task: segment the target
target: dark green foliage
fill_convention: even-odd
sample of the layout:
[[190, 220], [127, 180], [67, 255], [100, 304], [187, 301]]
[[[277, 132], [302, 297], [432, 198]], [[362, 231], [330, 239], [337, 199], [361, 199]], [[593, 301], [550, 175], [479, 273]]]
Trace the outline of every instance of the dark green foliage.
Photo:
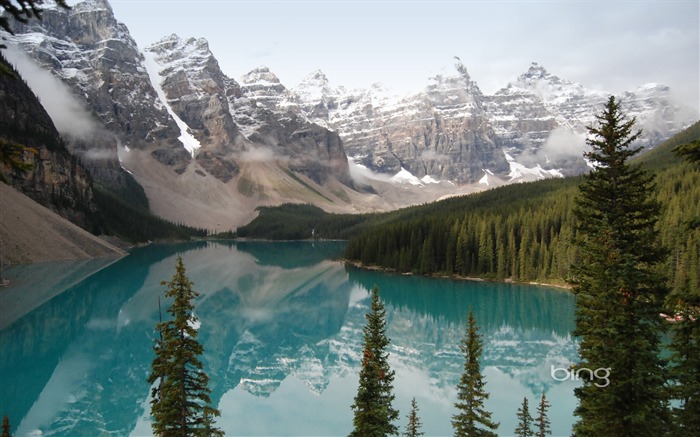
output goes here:
[[[685, 232], [679, 232], [678, 239], [686, 243], [691, 250], [682, 251], [680, 257], [671, 257], [679, 267], [674, 290], [668, 299], [669, 315], [675, 319], [671, 326], [672, 341], [669, 347], [672, 353], [670, 370], [671, 376], [671, 397], [679, 403], [672, 411], [675, 425], [674, 434], [681, 436], [700, 436], [700, 284], [698, 272], [700, 268], [700, 226], [698, 226], [700, 211], [694, 211], [696, 215], [685, 225]], [[695, 148], [696, 154], [700, 143], [697, 140], [686, 148], [682, 146], [676, 148], [697, 170], [700, 163], [696, 155], [681, 152]], [[683, 205], [686, 209], [689, 205]]]
[[678, 157], [677, 149], [681, 146], [692, 142], [700, 138], [700, 121], [699, 121], [665, 141], [657, 147], [633, 157], [630, 162], [634, 164], [641, 164], [647, 169], [654, 171], [659, 171], [678, 164], [683, 160]]
[[16, 143], [0, 139], [0, 163], [8, 166], [17, 171], [26, 171], [31, 169], [32, 165], [23, 161], [22, 156], [27, 149], [26, 146]]
[[11, 122], [11, 120], [0, 120], [0, 132], [7, 138], [13, 139], [18, 138], [24, 139], [23, 143], [25, 142], [33, 147], [37, 145], [45, 146], [47, 150], [59, 153], [65, 156], [70, 154], [63, 140], [52, 132], [44, 130], [39, 126], [19, 126]]
[[394, 399], [393, 388], [394, 372], [389, 365], [387, 348], [390, 342], [386, 335], [386, 312], [383, 305], [379, 299], [379, 290], [375, 287], [372, 292], [372, 301], [370, 311], [366, 316], [367, 324], [364, 329], [364, 343], [358, 390], [352, 406], [354, 413], [352, 437], [380, 437], [399, 434], [398, 427], [392, 423], [399, 417], [399, 412], [391, 406]]
[[596, 117], [598, 125], [589, 128], [590, 136], [587, 142], [593, 149], [585, 155], [598, 166], [581, 185], [575, 208], [578, 227], [576, 243], [580, 250], [580, 259], [572, 268], [572, 282], [577, 298], [575, 335], [581, 338], [579, 349], [581, 360], [578, 368], [595, 369], [610, 369], [609, 384], [602, 388], [596, 379], [582, 378], [583, 385], [574, 391], [580, 402], [574, 413], [580, 418], [573, 428], [576, 435], [659, 436], [668, 428], [664, 365], [659, 357], [661, 325], [660, 314], [666, 293], [665, 281], [658, 273], [657, 266], [663, 258], [655, 229], [660, 207], [654, 196], [653, 177], [637, 166], [631, 166], [627, 160], [640, 151], [630, 146], [640, 133], [633, 133], [634, 120], [626, 121], [618, 103], [612, 96], [601, 114]]
[[672, 325], [673, 338], [670, 348], [672, 352], [670, 374], [672, 382], [671, 389], [671, 397], [679, 403], [672, 411], [675, 426], [673, 435], [682, 436], [700, 436], [700, 301], [696, 300], [691, 302], [679, 300], [678, 305], [674, 309], [674, 313], [679, 319]]
[[689, 161], [696, 164], [700, 164], [700, 140], [696, 140], [693, 142], [688, 144], [684, 144], [674, 149], [677, 153], [685, 157]]
[[[127, 241], [134, 242], [143, 242], [155, 240], [186, 240], [192, 237], [205, 237], [208, 232], [204, 229], [199, 229], [177, 224], [155, 216], [146, 209], [125, 200], [129, 197], [121, 197], [95, 182], [94, 187], [95, 201], [99, 209], [100, 215], [99, 219], [102, 227], [106, 233], [115, 235]], [[140, 196], [132, 196], [131, 198], [140, 198]]]
[[487, 277], [497, 279], [511, 278], [520, 281], [547, 280], [553, 282], [562, 282], [576, 253], [570, 242], [573, 237], [570, 210], [578, 178], [512, 185], [428, 205], [415, 210], [406, 210], [401, 217], [393, 218], [350, 239], [346, 253], [346, 258], [359, 261], [366, 265], [376, 265], [403, 272]]
[[[576, 220], [572, 213], [577, 186], [584, 179], [577, 177], [505, 186], [481, 193], [375, 216], [356, 228], [359, 233], [351, 236], [346, 253], [348, 259], [399, 271], [425, 274], [471, 276], [499, 279], [564, 283], [571, 274], [570, 267], [578, 261], [579, 249], [573, 243], [577, 233]], [[696, 229], [700, 223], [700, 170], [682, 162], [671, 151], [681, 143], [700, 138], [700, 122], [633, 161], [656, 171], [656, 198], [663, 206], [661, 218], [657, 225], [664, 246], [671, 250], [672, 256], [662, 267], [669, 286], [675, 290], [691, 288], [697, 290], [700, 283], [700, 239], [688, 229]]]
[[2, 433], [0, 437], [12, 437], [11, 432], [11, 426], [9, 420], [10, 419], [6, 416], [3, 417], [2, 426]]
[[484, 410], [484, 403], [490, 395], [484, 389], [485, 384], [481, 371], [479, 359], [482, 353], [482, 342], [473, 313], [470, 307], [466, 333], [460, 348], [465, 355], [464, 371], [457, 386], [458, 394], [455, 406], [459, 412], [452, 416], [452, 421], [455, 437], [482, 436], [496, 436], [495, 431], [499, 425], [491, 420], [491, 412]]
[[547, 412], [551, 404], [547, 401], [544, 391], [540, 397], [540, 402], [537, 408], [537, 416], [535, 419], [535, 423], [537, 430], [534, 435], [537, 437], [546, 437], [547, 435], [551, 435], [550, 421], [547, 416]]
[[420, 432], [421, 424], [418, 414], [418, 408], [417, 403], [415, 398], [413, 398], [411, 404], [411, 408], [410, 412], [407, 417], [408, 421], [405, 432], [404, 432], [403, 436], [408, 437], [419, 437], [425, 434], [421, 431]]
[[285, 204], [277, 207], [258, 207], [259, 216], [250, 223], [237, 229], [237, 236], [243, 238], [253, 238], [277, 240], [298, 240], [315, 238], [336, 239], [346, 238], [353, 233], [355, 227], [369, 220], [370, 215], [340, 214], [330, 214], [315, 206], [307, 204]]
[[199, 294], [192, 289], [192, 284], [186, 275], [182, 258], [178, 256], [175, 274], [170, 282], [162, 281], [168, 287], [165, 296], [174, 300], [168, 311], [173, 319], [158, 323], [156, 328], [159, 334], [154, 350], [156, 355], [152, 364], [152, 372], [148, 380], [150, 384], [159, 381], [152, 391], [151, 412], [153, 418], [152, 427], [155, 434], [168, 436], [221, 435], [224, 434], [213, 426], [213, 417], [220, 415], [219, 411], [211, 407], [208, 384], [209, 379], [199, 358], [204, 349], [197, 340], [198, 331], [193, 327], [197, 320], [193, 313], [193, 301]]
[[529, 412], [528, 400], [526, 396], [523, 399], [522, 406], [517, 410], [518, 424], [514, 432], [516, 437], [530, 437], [534, 436], [532, 428], [533, 419]]
[[0, 132], [3, 142], [14, 143], [14, 147], [33, 149], [36, 153], [42, 148], [65, 157], [70, 155], [65, 143], [60, 137], [49, 116], [24, 79], [7, 60], [2, 52], [0, 52], [0, 65], [2, 73], [0, 77], [0, 88], [5, 94], [0, 106]]

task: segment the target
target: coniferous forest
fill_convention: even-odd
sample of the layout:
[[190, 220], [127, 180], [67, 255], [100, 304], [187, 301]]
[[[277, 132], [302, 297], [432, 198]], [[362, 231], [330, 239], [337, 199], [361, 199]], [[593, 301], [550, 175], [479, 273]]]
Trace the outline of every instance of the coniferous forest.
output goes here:
[[[578, 401], [573, 434], [579, 436], [697, 436], [700, 432], [700, 157], [700, 121], [653, 150], [634, 159], [635, 120], [627, 120], [613, 96], [597, 119], [601, 124], [589, 128], [591, 151], [585, 154], [597, 167], [585, 176], [505, 186], [477, 194], [382, 214], [334, 215], [307, 204], [261, 209], [259, 218], [236, 231], [239, 237], [286, 239], [327, 238], [348, 239], [345, 258], [363, 265], [416, 274], [572, 285], [577, 298], [575, 337], [581, 338], [578, 350], [581, 360], [571, 370], [607, 369], [609, 377], [603, 387], [591, 378], [574, 390]], [[174, 300], [167, 311], [171, 317], [157, 324], [152, 373], [146, 378], [152, 385], [151, 414], [154, 434], [223, 436], [214, 423], [221, 411], [211, 406], [209, 378], [199, 357], [204, 351], [198, 339], [193, 300], [198, 296], [186, 274], [181, 256], [177, 259], [176, 272], [164, 295]], [[394, 373], [389, 364], [386, 312], [375, 287], [366, 326], [351, 436], [399, 435], [396, 421], [401, 413], [392, 406]], [[88, 226], [131, 241], [205, 236], [207, 231], [164, 221], [150, 214], [144, 192], [134, 182], [120, 193], [94, 183], [96, 212]], [[460, 348], [465, 356], [464, 372], [457, 387], [458, 397], [452, 423], [456, 435], [495, 435], [499, 427], [482, 403], [489, 397], [479, 362], [483, 347], [478, 325], [470, 309], [465, 337]], [[513, 432], [518, 436], [549, 435], [548, 403], [543, 392], [538, 406], [532, 409], [526, 397], [517, 411], [518, 425]], [[41, 0], [26, 0], [20, 9], [5, 1], [2, 7], [18, 19], [39, 17]], [[4, 142], [3, 157], [19, 171], [27, 171], [16, 158], [24, 145]], [[417, 404], [414, 397], [405, 436], [422, 435]], [[3, 417], [2, 436], [12, 435], [9, 417]], [[67, 198], [52, 195], [51, 204], [69, 206]], [[9, 30], [6, 18], [0, 17], [0, 27]], [[47, 143], [64, 153], [64, 145]], [[665, 346], [661, 338], [667, 333], [671, 340]]]
[[[506, 186], [462, 198], [456, 198], [410, 210], [411, 214], [396, 214], [380, 226], [372, 226], [349, 240], [346, 257], [368, 266], [377, 266], [402, 272], [432, 275], [454, 275], [529, 282], [534, 281], [563, 284], [570, 275], [570, 267], [577, 259], [578, 253], [574, 244], [576, 224], [572, 211], [581, 177], [576, 177]], [[673, 292], [700, 289], [700, 234], [700, 170], [697, 163], [688, 162], [674, 153], [673, 148], [700, 139], [700, 122], [690, 128], [648, 153], [632, 161], [633, 165], [640, 165], [655, 174], [656, 191], [654, 197], [661, 205], [661, 213], [657, 226], [663, 247], [671, 253], [662, 268]]]
[[[589, 383], [577, 390], [579, 422], [575, 426], [575, 435], [662, 435], [670, 430], [678, 435], [698, 435], [698, 348], [697, 321], [700, 296], [700, 170], [698, 155], [700, 122], [643, 156], [631, 158], [640, 151], [630, 146], [636, 135], [633, 120], [627, 121], [613, 97], [598, 118], [602, 125], [590, 129], [592, 151], [586, 155], [601, 166], [587, 176], [507, 186], [472, 195], [390, 213], [364, 216], [352, 223], [346, 257], [363, 265], [425, 275], [474, 276], [499, 280], [534, 281], [573, 285], [578, 298], [576, 335], [582, 336], [582, 365], [615, 368], [614, 382], [603, 392]], [[340, 239], [339, 224], [348, 219], [298, 206], [268, 209], [247, 231], [260, 232], [282, 219], [290, 230], [313, 227], [317, 236], [329, 232]], [[541, 400], [536, 421], [529, 413], [526, 398], [518, 414], [517, 435], [533, 435], [532, 425], [537, 424], [539, 436], [548, 434], [545, 398]], [[661, 334], [671, 335], [669, 363], [660, 356]], [[664, 323], [659, 313], [666, 310], [676, 323]], [[676, 400], [679, 406], [668, 405], [670, 400]]]
[[[288, 205], [261, 208], [259, 216], [249, 224], [236, 230], [238, 237], [263, 238], [278, 240], [312, 238], [312, 233], [317, 239], [348, 239], [346, 258], [351, 261], [401, 272], [429, 275], [445, 275], [528, 282], [532, 281], [563, 285], [570, 275], [570, 266], [576, 261], [578, 254], [574, 243], [576, 225], [572, 210], [582, 177], [571, 177], [504, 186], [479, 193], [385, 213], [355, 215], [326, 213], [317, 207], [309, 205]], [[678, 147], [700, 139], [699, 122], [654, 149], [630, 160], [633, 165], [640, 165], [655, 175], [655, 197], [662, 206], [657, 225], [661, 242], [670, 255], [661, 267], [673, 292], [692, 290], [696, 293], [700, 285], [700, 171], [698, 164], [685, 159], [673, 151]]]

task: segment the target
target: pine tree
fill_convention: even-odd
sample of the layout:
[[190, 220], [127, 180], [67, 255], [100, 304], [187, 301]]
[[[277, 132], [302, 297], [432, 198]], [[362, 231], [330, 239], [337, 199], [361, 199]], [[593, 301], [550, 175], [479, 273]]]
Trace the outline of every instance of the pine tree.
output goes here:
[[203, 348], [196, 338], [198, 333], [194, 326], [197, 320], [193, 313], [194, 308], [193, 301], [199, 294], [192, 289], [192, 284], [186, 275], [182, 257], [177, 257], [176, 272], [170, 282], [164, 281], [160, 284], [167, 286], [165, 296], [173, 299], [173, 303], [167, 310], [174, 319], [156, 324], [159, 336], [154, 347], [156, 355], [152, 364], [152, 372], [148, 380], [151, 384], [159, 382], [152, 390], [151, 413], [153, 417], [152, 427], [155, 435], [172, 436], [197, 436], [224, 435], [221, 431], [213, 426], [212, 417], [220, 415], [219, 411], [209, 406], [210, 402], [207, 374], [202, 371], [203, 366], [198, 357], [203, 353]]
[[[586, 143], [593, 149], [585, 155], [597, 168], [586, 176], [580, 187], [574, 211], [577, 222], [577, 244], [582, 258], [572, 268], [572, 281], [577, 298], [575, 335], [581, 338], [579, 353], [582, 360], [576, 370], [583, 373], [582, 386], [574, 390], [580, 402], [575, 411], [579, 419], [573, 428], [576, 435], [657, 436], [668, 428], [667, 402], [664, 387], [666, 380], [663, 362], [659, 356], [661, 321], [659, 316], [666, 291], [663, 278], [657, 273], [657, 264], [664, 258], [656, 239], [655, 225], [659, 212], [659, 205], [653, 198], [653, 178], [639, 168], [630, 166], [627, 161], [641, 149], [630, 146], [641, 133], [631, 133], [635, 120], [627, 121], [614, 97], [610, 97], [602, 113], [596, 116], [598, 126], [589, 128], [590, 136]], [[609, 376], [603, 382], [593, 372], [606, 375], [609, 370]]]
[[497, 436], [494, 431], [498, 428], [499, 424], [492, 421], [490, 412], [485, 411], [483, 403], [490, 396], [484, 389], [485, 384], [481, 371], [479, 359], [482, 352], [482, 345], [481, 336], [478, 332], [478, 327], [470, 307], [467, 327], [467, 331], [460, 348], [465, 355], [464, 371], [457, 386], [458, 392], [458, 400], [454, 406], [460, 411], [452, 417], [452, 421], [455, 437], [480, 436]]
[[685, 157], [689, 162], [693, 163], [700, 164], [700, 139], [697, 139], [691, 143], [680, 145], [673, 150], [678, 154]]
[[394, 399], [393, 389], [394, 371], [389, 368], [387, 347], [390, 343], [386, 335], [386, 312], [383, 305], [379, 299], [379, 289], [375, 286], [372, 292], [372, 301], [370, 311], [366, 316], [367, 324], [364, 329], [364, 340], [362, 364], [359, 377], [359, 387], [352, 406], [354, 413], [352, 437], [380, 437], [399, 434], [398, 427], [392, 423], [398, 418], [399, 412], [391, 406]]
[[407, 415], [408, 421], [407, 426], [403, 436], [408, 437], [416, 437], [424, 435], [424, 433], [420, 431], [421, 423], [418, 414], [418, 408], [417, 403], [415, 398], [413, 398], [411, 404], [411, 410], [408, 416]]
[[540, 402], [537, 409], [537, 418], [535, 419], [535, 423], [537, 427], [537, 431], [535, 434], [536, 437], [546, 437], [547, 435], [551, 435], [551, 431], [550, 422], [547, 416], [547, 412], [549, 408], [550, 404], [547, 400], [544, 391], [541, 396]]
[[518, 425], [514, 432], [516, 437], [530, 437], [534, 436], [531, 425], [532, 425], [533, 419], [529, 412], [528, 400], [527, 397], [524, 397], [522, 405], [517, 411]]
[[[678, 402], [678, 406], [673, 409], [674, 428], [674, 435], [683, 436], [700, 436], [700, 290], [693, 286], [685, 285], [669, 296], [670, 304], [670, 312], [676, 319], [672, 326], [673, 337], [669, 347], [672, 353], [670, 373], [673, 383], [671, 387], [671, 397]], [[686, 157], [690, 163], [700, 166], [700, 139], [690, 144], [679, 146], [675, 151]], [[700, 231], [693, 222], [697, 217], [687, 224], [686, 234], [689, 242], [693, 235], [698, 235]], [[698, 262], [692, 263], [697, 268]]]
[[681, 436], [700, 436], [700, 306], [692, 307], [683, 302], [683, 308], [675, 313], [680, 319], [673, 323], [673, 338], [670, 348], [672, 352], [672, 366], [670, 371], [673, 382], [671, 389], [671, 397], [679, 402], [679, 406], [673, 409], [673, 416], [675, 428], [674, 435]]
[[11, 432], [11, 427], [8, 416], [4, 416], [3, 418], [2, 425], [2, 433], [0, 437], [12, 437]]

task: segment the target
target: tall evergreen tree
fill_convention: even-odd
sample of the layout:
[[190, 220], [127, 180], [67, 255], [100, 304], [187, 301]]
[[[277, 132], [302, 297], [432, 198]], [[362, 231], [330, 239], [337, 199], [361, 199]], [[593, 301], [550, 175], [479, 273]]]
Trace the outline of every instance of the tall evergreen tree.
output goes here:
[[399, 412], [391, 406], [394, 399], [393, 389], [394, 371], [389, 367], [387, 347], [390, 343], [386, 335], [386, 312], [384, 306], [379, 298], [379, 289], [375, 286], [371, 295], [372, 301], [370, 311], [366, 316], [367, 323], [364, 329], [364, 340], [362, 364], [359, 377], [359, 387], [352, 406], [354, 413], [352, 437], [383, 437], [389, 435], [399, 435], [399, 428], [392, 423], [399, 417]]
[[[579, 419], [574, 428], [575, 434], [583, 436], [615, 435], [620, 436], [658, 436], [668, 429], [667, 401], [664, 386], [666, 379], [663, 362], [659, 356], [661, 321], [659, 315], [666, 292], [663, 278], [657, 272], [657, 264], [663, 260], [663, 253], [657, 243], [655, 227], [660, 208], [653, 196], [653, 178], [638, 167], [631, 167], [627, 160], [641, 150], [631, 146], [641, 132], [633, 133], [634, 119], [626, 121], [617, 100], [611, 96], [601, 114], [596, 116], [597, 125], [589, 128], [588, 144], [593, 149], [584, 155], [595, 165], [595, 170], [588, 174], [580, 186], [574, 213], [577, 220], [577, 243], [581, 256], [579, 262], [572, 266], [573, 277], [571, 281], [577, 297], [575, 334], [581, 338], [579, 352], [582, 359], [577, 369], [584, 373], [583, 385], [574, 391], [580, 402], [575, 411]], [[591, 372], [606, 372], [610, 372], [605, 384]]]
[[529, 412], [528, 400], [527, 397], [524, 397], [522, 405], [517, 411], [518, 425], [514, 432], [516, 437], [530, 437], [534, 436], [532, 428], [533, 419]]
[[11, 427], [8, 416], [4, 416], [3, 418], [2, 425], [2, 433], [0, 437], [12, 437], [11, 432]]
[[537, 427], [537, 430], [535, 434], [536, 437], [546, 437], [547, 435], [551, 435], [551, 431], [550, 422], [547, 416], [547, 412], [549, 408], [550, 404], [547, 400], [544, 392], [543, 392], [540, 399], [540, 402], [537, 409], [537, 416], [535, 420], [535, 423]]
[[208, 384], [209, 379], [199, 358], [203, 351], [203, 347], [197, 340], [196, 318], [193, 314], [194, 307], [193, 300], [200, 294], [192, 289], [192, 284], [186, 274], [182, 258], [178, 256], [176, 264], [176, 272], [170, 282], [164, 281], [160, 284], [167, 286], [165, 296], [173, 299], [172, 305], [167, 310], [173, 319], [158, 323], [156, 329], [160, 335], [154, 347], [156, 355], [152, 364], [152, 372], [148, 380], [151, 384], [158, 382], [152, 391], [151, 412], [153, 418], [152, 427], [155, 434], [165, 436], [220, 436], [224, 433], [213, 426], [212, 416], [220, 416], [219, 411], [211, 407]]
[[479, 360], [482, 353], [482, 343], [481, 336], [478, 332], [478, 327], [474, 318], [473, 312], [470, 308], [465, 338], [460, 346], [461, 351], [465, 354], [464, 370], [458, 385], [458, 399], [454, 406], [460, 411], [452, 417], [452, 421], [455, 437], [480, 436], [496, 436], [495, 431], [499, 425], [491, 420], [491, 412], [485, 411], [484, 404], [489, 395], [484, 388], [485, 386]]
[[681, 436], [700, 436], [700, 306], [691, 307], [686, 302], [682, 302], [683, 308], [675, 313], [680, 320], [673, 323], [673, 338], [670, 348], [672, 352], [672, 365], [670, 371], [673, 384], [671, 388], [671, 397], [679, 403], [677, 407], [673, 408], [674, 430], [674, 435]]
[[[700, 436], [700, 290], [687, 284], [669, 296], [670, 312], [676, 317], [672, 327], [673, 338], [669, 347], [672, 353], [670, 373], [673, 383], [671, 389], [671, 397], [678, 402], [678, 406], [673, 408], [674, 434], [680, 436]], [[686, 160], [700, 168], [700, 139], [695, 142], [676, 148], [676, 152], [686, 157]], [[686, 232], [689, 239], [693, 235], [698, 235], [700, 230], [697, 226], [698, 218], [694, 217], [686, 226]]]
[[678, 146], [673, 150], [679, 155], [683, 156], [690, 162], [700, 165], [700, 139], [689, 143]]
[[418, 437], [424, 435], [424, 434], [421, 430], [421, 423], [418, 414], [418, 408], [417, 403], [415, 398], [413, 398], [411, 404], [411, 408], [410, 412], [407, 417], [408, 421], [406, 429], [403, 436], [408, 437]]

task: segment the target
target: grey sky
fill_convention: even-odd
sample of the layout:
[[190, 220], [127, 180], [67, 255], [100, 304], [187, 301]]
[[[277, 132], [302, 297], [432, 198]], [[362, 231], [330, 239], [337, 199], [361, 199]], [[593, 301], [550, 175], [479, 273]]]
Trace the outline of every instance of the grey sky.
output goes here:
[[381, 82], [400, 91], [418, 91], [425, 86], [428, 77], [453, 64], [453, 56], [459, 56], [484, 93], [493, 93], [527, 70], [531, 62], [537, 62], [553, 74], [591, 88], [617, 93], [651, 82], [669, 85], [682, 102], [697, 109], [700, 104], [700, 6], [699, 0], [603, 1], [476, 1], [246, 1], [224, 0], [110, 0], [117, 19], [125, 23], [140, 46], [144, 47], [171, 33], [184, 37], [205, 37], [226, 74], [236, 79], [259, 65], [268, 66], [286, 86], [292, 87], [317, 68], [323, 70], [334, 85], [365, 87], [374, 82]]

